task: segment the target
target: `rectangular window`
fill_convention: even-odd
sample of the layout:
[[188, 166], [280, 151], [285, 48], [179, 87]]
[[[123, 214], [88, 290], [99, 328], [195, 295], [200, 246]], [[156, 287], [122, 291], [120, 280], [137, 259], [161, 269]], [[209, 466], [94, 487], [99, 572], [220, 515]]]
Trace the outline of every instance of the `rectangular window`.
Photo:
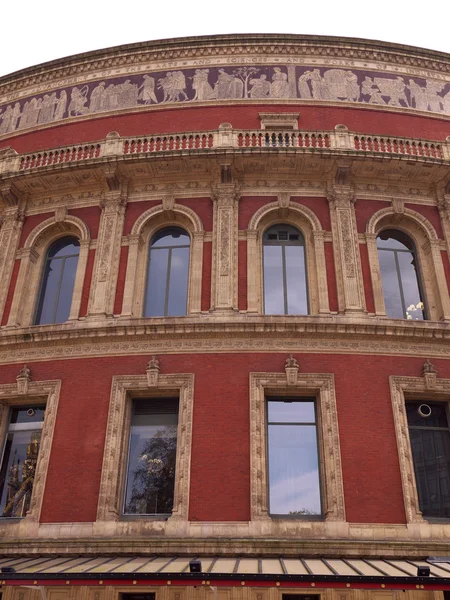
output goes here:
[[132, 407], [131, 426], [126, 487], [125, 491], [124, 514], [139, 515], [153, 515], [170, 516], [173, 510], [177, 440], [179, 398], [155, 398], [151, 399], [134, 399]]
[[320, 516], [322, 514], [320, 484], [316, 408], [314, 398], [269, 398], [267, 402], [267, 417], [269, 501], [269, 511], [271, 515], [302, 517]]
[[447, 413], [447, 404], [442, 402], [415, 401], [406, 403], [406, 408], [417, 489], [420, 509], [424, 517], [445, 518], [450, 518], [450, 431]]
[[44, 406], [23, 406], [11, 408], [8, 426], [0, 470], [0, 513], [2, 517], [25, 517], [30, 505], [31, 497], [35, 475], [45, 411]]

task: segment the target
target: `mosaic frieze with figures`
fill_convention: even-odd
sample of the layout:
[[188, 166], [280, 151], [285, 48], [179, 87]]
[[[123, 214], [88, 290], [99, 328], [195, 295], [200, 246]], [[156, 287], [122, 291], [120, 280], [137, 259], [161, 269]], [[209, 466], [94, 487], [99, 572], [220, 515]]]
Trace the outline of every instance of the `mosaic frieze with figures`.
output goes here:
[[221, 68], [202, 68], [157, 72], [92, 82], [37, 95], [6, 104], [0, 107], [0, 135], [74, 117], [134, 108], [142, 106], [227, 100], [302, 100], [356, 102], [364, 104], [396, 107], [450, 115], [450, 82], [359, 70], [347, 70], [343, 68], [312, 68], [291, 65], [287, 66], [249, 66]]

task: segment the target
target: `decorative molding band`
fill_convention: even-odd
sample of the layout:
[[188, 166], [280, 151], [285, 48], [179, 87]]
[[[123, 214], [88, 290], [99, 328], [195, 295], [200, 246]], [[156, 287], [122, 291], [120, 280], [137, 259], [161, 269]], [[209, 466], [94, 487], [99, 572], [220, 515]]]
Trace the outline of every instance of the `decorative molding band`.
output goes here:
[[[146, 319], [130, 319], [126, 326], [109, 319], [95, 323], [95, 328], [77, 330], [75, 322], [73, 326], [29, 328], [16, 331], [6, 329], [0, 336], [0, 364], [19, 363], [37, 361], [49, 361], [62, 358], [73, 359], [96, 356], [112, 356], [175, 353], [267, 353], [269, 347], [271, 353], [361, 354], [395, 356], [410, 356], [425, 355], [446, 360], [449, 356], [450, 334], [446, 325], [426, 322], [407, 321], [403, 324], [387, 319], [365, 318], [353, 323], [351, 318], [340, 317], [337, 323], [332, 317], [294, 318], [290, 324], [275, 318], [263, 319], [242, 315], [247, 321], [236, 323], [222, 321], [202, 323], [202, 317], [189, 319], [158, 319], [159, 323], [151, 323]], [[275, 339], [272, 332], [275, 325], [279, 335]]]
[[[118, 521], [120, 517], [129, 437], [131, 412], [131, 399], [138, 397], [162, 397], [170, 393], [179, 395], [178, 430], [176, 460], [176, 474], [173, 512], [167, 523], [177, 521], [187, 521], [189, 505], [190, 467], [194, 389], [194, 374], [160, 374], [159, 363], [155, 358], [150, 361], [146, 375], [113, 376], [102, 471], [97, 512], [97, 521]], [[161, 521], [154, 521], [157, 530], [161, 531]]]

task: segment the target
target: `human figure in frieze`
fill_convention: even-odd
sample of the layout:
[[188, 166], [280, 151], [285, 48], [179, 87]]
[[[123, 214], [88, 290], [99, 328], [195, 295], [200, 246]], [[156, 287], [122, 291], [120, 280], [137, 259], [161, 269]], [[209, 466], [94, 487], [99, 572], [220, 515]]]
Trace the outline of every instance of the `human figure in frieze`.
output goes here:
[[102, 81], [93, 89], [90, 96], [89, 111], [92, 113], [100, 111], [104, 109], [105, 97], [105, 90], [106, 82]]
[[0, 125], [0, 134], [4, 134], [10, 132], [11, 123], [13, 118], [13, 109], [11, 105], [10, 106], [9, 104], [1, 116], [0, 114], [0, 120], [1, 118], [2, 122]]
[[421, 110], [427, 110], [428, 103], [426, 98], [425, 89], [420, 86], [412, 79], [410, 79], [407, 88], [410, 92], [411, 101], [416, 109]]
[[20, 103], [16, 102], [13, 109], [13, 113], [11, 118], [10, 131], [10, 132], [15, 131], [19, 119], [21, 115]]
[[430, 111], [437, 112], [441, 112], [443, 105], [443, 100], [438, 94], [443, 90], [444, 86], [441, 82], [427, 80], [425, 90], [425, 95], [427, 102], [427, 106]]
[[58, 99], [57, 100], [55, 113], [54, 118], [54, 120], [59, 120], [63, 118], [64, 116], [67, 104], [67, 92], [64, 90], [62, 90]]
[[290, 96], [289, 89], [288, 77], [286, 73], [282, 72], [279, 67], [274, 67], [274, 73], [272, 77], [272, 81], [270, 89], [270, 97], [275, 98], [287, 98]]
[[198, 100], [200, 101], [209, 99], [214, 95], [214, 91], [208, 80], [209, 69], [196, 69], [193, 77], [192, 78], [192, 88], [195, 90], [195, 94], [193, 100]]
[[131, 80], [128, 79], [123, 83], [116, 86], [119, 92], [118, 105], [119, 108], [126, 108], [133, 107], [137, 105], [138, 95], [138, 89], [136, 84], [131, 83]]
[[383, 99], [380, 91], [377, 85], [376, 85], [371, 77], [366, 76], [361, 86], [361, 90], [363, 95], [367, 95], [370, 97], [369, 104], [386, 104], [385, 100]]
[[299, 77], [298, 82], [298, 87], [301, 98], [310, 98], [312, 97], [310, 88], [308, 83], [311, 79], [311, 71], [307, 70]]
[[218, 79], [214, 87], [214, 92], [213, 97], [219, 99], [239, 99], [243, 97], [244, 91], [244, 84], [242, 80], [228, 73], [223, 69], [219, 69], [219, 74]]
[[68, 109], [68, 116], [73, 116], [85, 114], [90, 110], [86, 106], [87, 100], [88, 86], [86, 85], [81, 88], [81, 89], [76, 86], [72, 89], [71, 94], [71, 98]]
[[258, 78], [254, 78], [250, 80], [251, 90], [250, 88], [249, 94], [251, 98], [265, 98], [269, 96], [271, 89], [271, 83], [267, 79], [267, 75], [263, 74]]
[[143, 101], [145, 105], [146, 104], [151, 104], [151, 102], [158, 103], [158, 101], [155, 92], [155, 79], [148, 75], [143, 75], [143, 83], [139, 86], [138, 90], [139, 94], [138, 95], [138, 99]]

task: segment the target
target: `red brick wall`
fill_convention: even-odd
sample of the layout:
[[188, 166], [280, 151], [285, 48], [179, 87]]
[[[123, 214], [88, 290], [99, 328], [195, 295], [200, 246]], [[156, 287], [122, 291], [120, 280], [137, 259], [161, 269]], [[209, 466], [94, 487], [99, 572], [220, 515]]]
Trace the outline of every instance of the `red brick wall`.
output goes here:
[[[191, 520], [244, 521], [249, 520], [250, 475], [249, 464], [249, 372], [283, 371], [285, 354], [246, 354], [166, 355], [159, 356], [165, 373], [195, 372], [195, 380], [190, 515]], [[303, 373], [334, 373], [335, 377], [347, 518], [352, 523], [401, 523], [405, 521], [403, 501], [388, 379], [389, 375], [420, 376], [424, 358], [401, 357], [300, 354], [298, 358]], [[62, 378], [62, 387], [42, 514], [42, 522], [91, 521], [95, 519], [112, 377], [118, 374], [144, 374], [148, 359], [146, 355], [48, 361], [30, 364], [34, 381]], [[15, 381], [18, 365], [0, 366], [0, 383]], [[450, 378], [450, 362], [434, 360], [440, 376]]]
[[299, 102], [298, 104], [282, 105], [231, 105], [212, 107], [179, 107], [165, 110], [141, 111], [137, 113], [95, 118], [68, 124], [61, 124], [38, 131], [13, 136], [0, 142], [0, 147], [10, 146], [20, 153], [28, 152], [76, 143], [101, 140], [110, 132], [116, 131], [122, 136], [216, 129], [222, 122], [229, 122], [236, 129], [260, 129], [261, 124], [258, 114], [262, 112], [300, 112], [299, 130], [332, 130], [338, 124], [344, 124], [352, 131], [361, 133], [443, 140], [450, 134], [450, 122], [442, 119], [408, 114], [390, 113], [385, 110], [369, 110], [365, 108], [344, 107], [306, 106]]

